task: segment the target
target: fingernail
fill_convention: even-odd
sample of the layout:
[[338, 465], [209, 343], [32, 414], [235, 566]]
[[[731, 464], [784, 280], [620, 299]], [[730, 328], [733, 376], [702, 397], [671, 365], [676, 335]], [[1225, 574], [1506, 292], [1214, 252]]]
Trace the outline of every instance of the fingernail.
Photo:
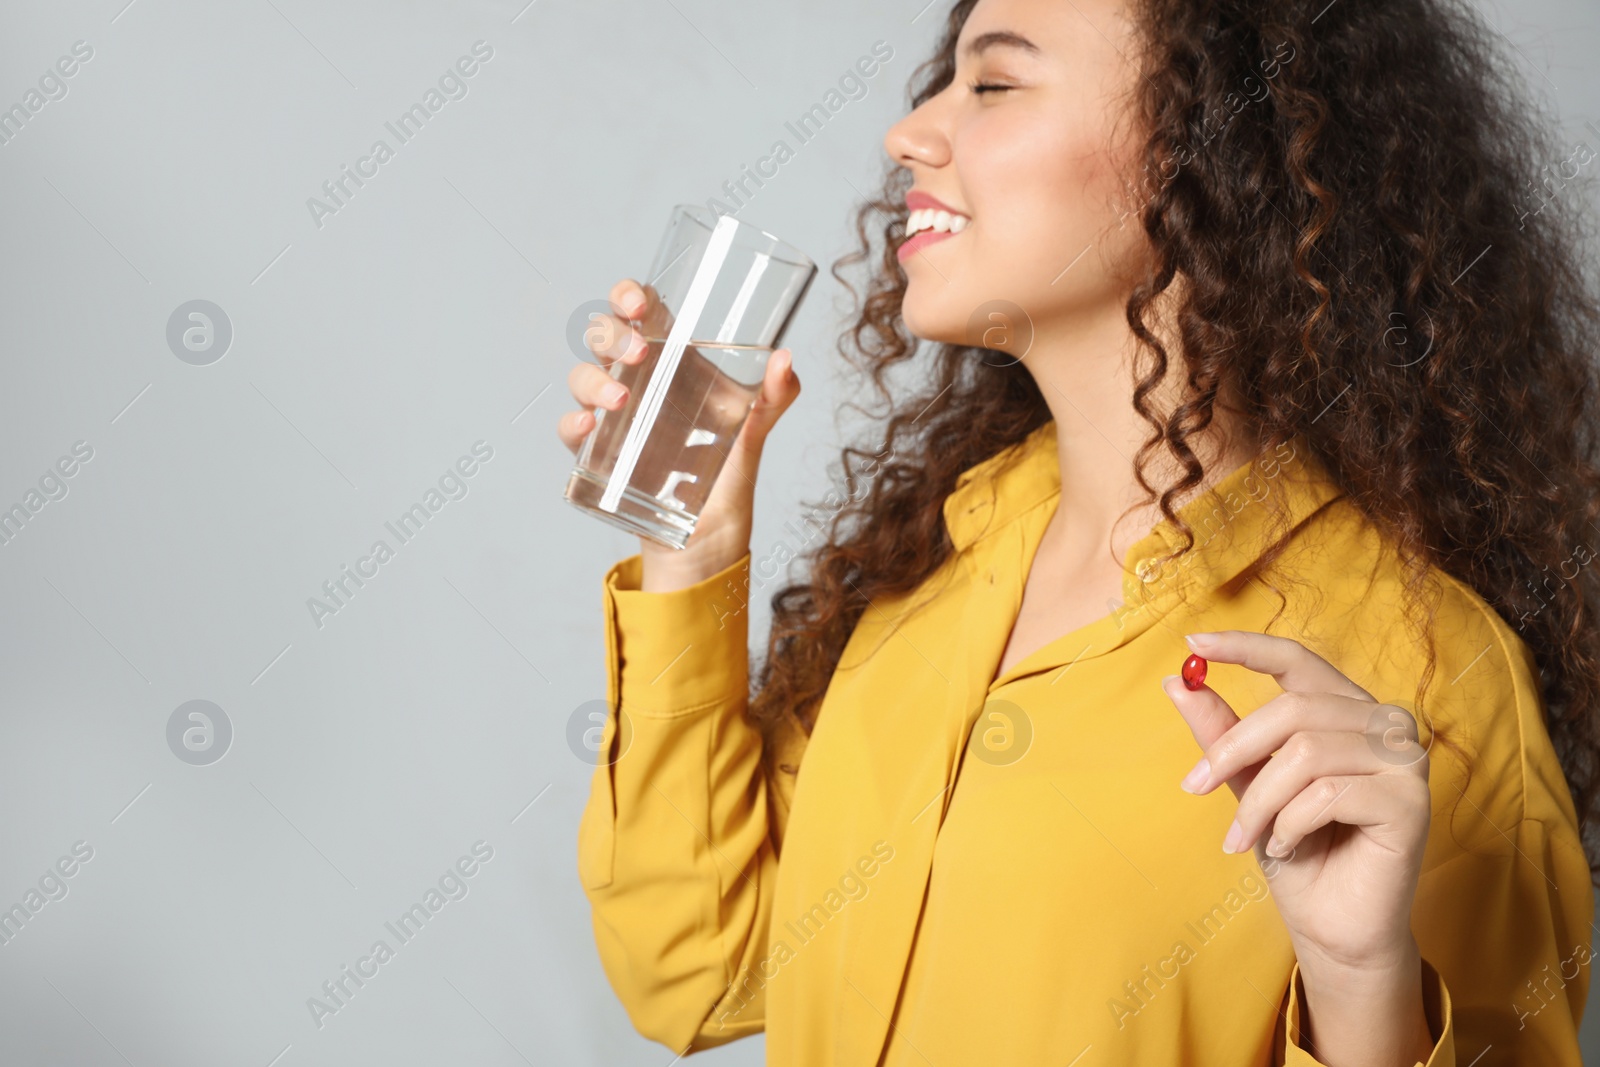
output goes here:
[[1185, 640], [1191, 649], [1198, 652], [1211, 647], [1214, 641], [1215, 634], [1209, 633], [1185, 635]]
[[1232, 853], [1238, 850], [1244, 835], [1242, 828], [1238, 821], [1234, 820], [1223, 843], [1223, 852]]
[[1197, 793], [1202, 786], [1206, 783], [1210, 775], [1210, 765], [1207, 758], [1202, 757], [1180, 783], [1184, 790], [1191, 793]]
[[626, 392], [625, 387], [619, 384], [614, 384], [606, 389], [604, 396], [605, 402], [609, 405], [614, 404], [621, 400]]
[[1279, 838], [1274, 834], [1269, 840], [1266, 846], [1265, 850], [1268, 855], [1276, 858], [1280, 858], [1283, 851], [1283, 844]]

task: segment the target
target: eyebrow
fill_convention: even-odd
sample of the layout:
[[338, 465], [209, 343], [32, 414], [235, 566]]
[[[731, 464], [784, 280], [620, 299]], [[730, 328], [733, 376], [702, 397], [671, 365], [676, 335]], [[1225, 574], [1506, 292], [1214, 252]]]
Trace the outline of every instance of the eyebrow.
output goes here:
[[988, 49], [995, 47], [1013, 47], [1032, 55], [1040, 55], [1041, 49], [1027, 38], [1011, 31], [1000, 30], [983, 33], [971, 40], [965, 47], [964, 52], [971, 58], [981, 57]]

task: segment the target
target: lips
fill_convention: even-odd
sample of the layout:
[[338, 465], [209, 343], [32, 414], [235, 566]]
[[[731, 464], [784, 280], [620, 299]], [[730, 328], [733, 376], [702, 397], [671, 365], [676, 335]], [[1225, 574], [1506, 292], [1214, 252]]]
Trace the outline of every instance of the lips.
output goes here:
[[913, 190], [907, 194], [908, 226], [914, 221], [925, 222], [928, 215], [942, 212], [948, 215], [950, 228], [944, 230], [932, 229], [923, 229], [901, 244], [897, 250], [897, 257], [903, 261], [916, 254], [927, 246], [958, 235], [972, 221], [969, 216], [926, 192], [919, 190]]
[[932, 195], [921, 190], [912, 190], [907, 194], [906, 203], [908, 211], [914, 211], [926, 209], [941, 210], [951, 214], [965, 216], [965, 213], [941, 201]]
[[959, 235], [949, 232], [925, 231], [904, 242], [897, 248], [897, 258], [902, 262], [909, 259], [928, 246]]

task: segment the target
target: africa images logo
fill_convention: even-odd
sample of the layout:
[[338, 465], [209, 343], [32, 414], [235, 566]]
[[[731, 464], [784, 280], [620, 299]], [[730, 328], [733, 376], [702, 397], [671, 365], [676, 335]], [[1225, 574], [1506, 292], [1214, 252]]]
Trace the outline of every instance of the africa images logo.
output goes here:
[[354, 170], [347, 164], [341, 166], [339, 175], [322, 183], [322, 191], [326, 199], [311, 196], [305, 202], [316, 228], [321, 229], [327, 216], [336, 215], [369, 180], [377, 176], [382, 166], [396, 156], [396, 147], [409, 143], [447, 102], [466, 98], [469, 91], [468, 81], [495, 55], [492, 46], [480, 39], [471, 46], [471, 54], [461, 56], [438, 77], [436, 87], [427, 87], [419, 102], [414, 103], [395, 119], [384, 124], [397, 143], [393, 147], [383, 137], [373, 141], [368, 154], [356, 159]]

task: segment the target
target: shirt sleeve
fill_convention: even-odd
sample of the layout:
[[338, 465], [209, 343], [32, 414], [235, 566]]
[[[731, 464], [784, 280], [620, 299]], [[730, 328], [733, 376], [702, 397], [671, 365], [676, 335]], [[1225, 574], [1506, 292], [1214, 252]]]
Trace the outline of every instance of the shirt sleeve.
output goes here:
[[607, 655], [607, 713], [588, 799], [578, 827], [578, 865], [603, 969], [638, 1032], [682, 1054], [720, 1045], [764, 1028], [763, 970], [786, 800], [763, 771], [761, 733], [745, 719], [749, 668], [747, 595], [751, 556], [743, 559], [692, 587], [669, 592], [641, 591], [642, 556], [635, 555], [614, 565], [602, 581]]
[[[1447, 987], [1435, 968], [1424, 958], [1422, 962], [1424, 1008], [1431, 1034], [1440, 1035], [1427, 1061], [1417, 1061], [1415, 1067], [1456, 1067], [1452, 1009]], [[1301, 983], [1299, 965], [1297, 961], [1290, 977], [1288, 1003], [1286, 1011], [1287, 1043], [1285, 1058], [1279, 1061], [1279, 1067], [1326, 1067], [1302, 1046]]]
[[[1563, 819], [1553, 826], [1538, 818], [1526, 818], [1501, 830], [1495, 847], [1461, 852], [1422, 875], [1413, 909], [1413, 925], [1423, 956], [1424, 1005], [1431, 1031], [1439, 1037], [1430, 1057], [1417, 1067], [1503, 1067], [1535, 1063], [1552, 1067], [1583, 1067], [1578, 1032], [1588, 993], [1594, 899], [1591, 872], [1574, 827]], [[1321, 1061], [1300, 1047], [1303, 995], [1297, 963], [1287, 993], [1285, 1067], [1321, 1067]]]

